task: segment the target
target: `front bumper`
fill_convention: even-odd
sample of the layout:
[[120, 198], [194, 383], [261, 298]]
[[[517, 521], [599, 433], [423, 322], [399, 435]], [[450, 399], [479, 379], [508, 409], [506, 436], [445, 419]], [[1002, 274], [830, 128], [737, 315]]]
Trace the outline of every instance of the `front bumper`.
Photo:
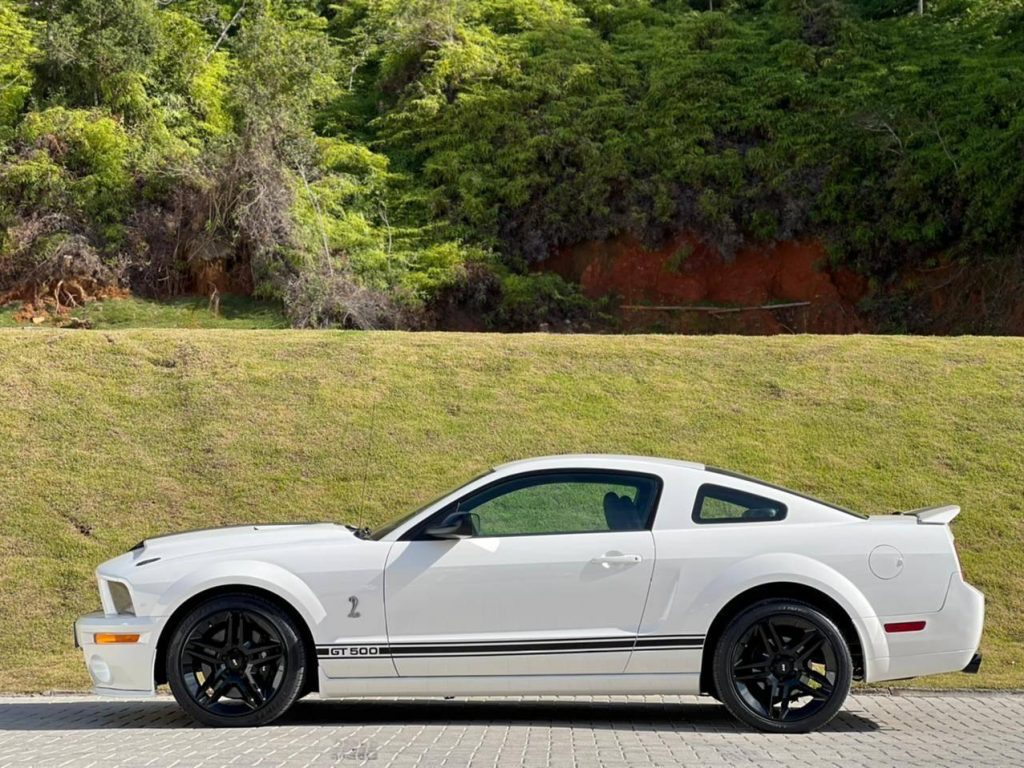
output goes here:
[[[88, 671], [92, 680], [94, 693], [111, 696], [146, 696], [155, 693], [154, 672], [157, 640], [166, 618], [158, 617], [111, 616], [103, 613], [92, 613], [79, 618], [74, 629], [76, 646], [82, 649]], [[94, 637], [98, 633], [114, 633], [139, 634], [139, 640], [133, 643], [97, 644]]]

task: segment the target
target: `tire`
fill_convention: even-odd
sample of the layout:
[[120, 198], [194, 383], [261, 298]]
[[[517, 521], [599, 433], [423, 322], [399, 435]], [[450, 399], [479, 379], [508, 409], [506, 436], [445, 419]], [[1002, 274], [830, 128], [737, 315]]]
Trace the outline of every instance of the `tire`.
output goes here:
[[215, 597], [191, 610], [174, 629], [167, 651], [166, 674], [173, 695], [185, 712], [202, 724], [220, 727], [262, 726], [282, 716], [307, 688], [308, 653], [295, 620], [274, 603], [255, 595], [231, 594]]
[[801, 733], [815, 730], [827, 724], [838, 712], [846, 700], [851, 685], [853, 664], [847, 643], [833, 621], [812, 605], [790, 600], [768, 600], [744, 610], [729, 623], [714, 649], [713, 674], [717, 696], [732, 715], [742, 722], [758, 730], [775, 733]]

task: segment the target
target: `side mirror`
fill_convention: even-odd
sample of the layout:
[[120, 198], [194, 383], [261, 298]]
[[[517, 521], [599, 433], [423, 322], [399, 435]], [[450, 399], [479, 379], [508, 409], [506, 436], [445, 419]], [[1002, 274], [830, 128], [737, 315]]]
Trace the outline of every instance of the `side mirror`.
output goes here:
[[423, 532], [428, 536], [439, 539], [460, 539], [469, 538], [477, 534], [478, 526], [478, 516], [469, 512], [455, 512], [444, 519], [440, 524], [428, 528]]

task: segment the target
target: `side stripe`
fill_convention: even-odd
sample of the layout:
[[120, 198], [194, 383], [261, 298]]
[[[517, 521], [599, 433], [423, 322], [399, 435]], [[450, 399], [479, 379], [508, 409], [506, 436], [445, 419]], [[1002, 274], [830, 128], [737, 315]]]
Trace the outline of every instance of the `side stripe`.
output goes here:
[[394, 657], [417, 658], [463, 656], [500, 656], [575, 653], [593, 653], [640, 650], [673, 650], [698, 649], [703, 646], [704, 637], [697, 635], [662, 635], [652, 636], [605, 638], [593, 638], [574, 640], [492, 641], [477, 643], [463, 641], [433, 644], [413, 643], [367, 644], [357, 642], [351, 643], [317, 645], [317, 658], [361, 658]]

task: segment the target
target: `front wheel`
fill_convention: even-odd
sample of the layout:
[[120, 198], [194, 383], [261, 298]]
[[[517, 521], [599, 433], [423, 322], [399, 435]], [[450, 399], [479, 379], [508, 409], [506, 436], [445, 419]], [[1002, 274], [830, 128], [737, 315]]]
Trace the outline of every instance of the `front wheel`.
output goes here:
[[733, 715], [746, 724], [763, 731], [782, 733], [808, 732], [823, 726], [837, 714], [848, 694], [852, 678], [852, 659], [846, 642], [833, 621], [814, 607], [797, 601], [772, 600], [755, 605], [736, 616], [727, 627], [714, 650], [713, 664], [714, 680], [720, 700]]
[[167, 676], [173, 695], [184, 710], [201, 723], [214, 726], [250, 726], [266, 724], [283, 714], [300, 696], [306, 683], [307, 653], [294, 620], [273, 603], [254, 595], [239, 594], [215, 597], [192, 610], [177, 626], [172, 635], [167, 655]]

